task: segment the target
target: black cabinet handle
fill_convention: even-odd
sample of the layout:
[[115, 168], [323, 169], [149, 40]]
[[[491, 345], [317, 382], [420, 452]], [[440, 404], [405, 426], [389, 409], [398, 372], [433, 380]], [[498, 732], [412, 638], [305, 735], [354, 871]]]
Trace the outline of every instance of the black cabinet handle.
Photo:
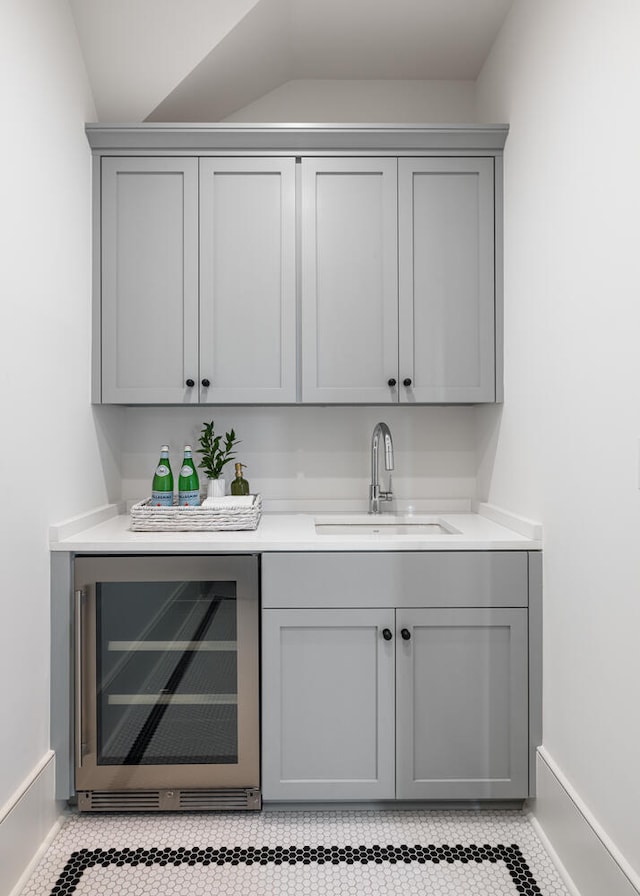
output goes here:
[[411, 639], [411, 633], [408, 629], [404, 628], [401, 631], [401, 636], [403, 640], [407, 641]]
[[403, 385], [406, 387], [410, 387], [412, 385], [412, 381], [411, 378], [405, 378], [403, 381]]
[[397, 383], [396, 379], [394, 378], [390, 378], [388, 381], [388, 386], [391, 387], [395, 387]]
[[196, 382], [192, 379], [190, 378], [186, 380], [186, 386], [190, 388], [194, 387], [195, 383]]
[[382, 631], [383, 638], [387, 641], [391, 640], [392, 638], [392, 633], [390, 629], [386, 628]]
[[208, 388], [210, 385], [210, 380], [206, 378], [202, 379], [201, 383], [204, 388]]

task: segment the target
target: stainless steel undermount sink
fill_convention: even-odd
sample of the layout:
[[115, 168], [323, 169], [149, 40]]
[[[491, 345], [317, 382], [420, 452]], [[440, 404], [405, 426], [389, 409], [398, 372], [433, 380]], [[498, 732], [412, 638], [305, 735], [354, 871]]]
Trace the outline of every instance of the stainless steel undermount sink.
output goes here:
[[461, 534], [458, 530], [447, 522], [438, 517], [418, 515], [377, 515], [360, 514], [351, 516], [315, 517], [315, 530], [318, 535], [368, 535], [376, 537], [399, 536], [418, 536], [422, 537]]

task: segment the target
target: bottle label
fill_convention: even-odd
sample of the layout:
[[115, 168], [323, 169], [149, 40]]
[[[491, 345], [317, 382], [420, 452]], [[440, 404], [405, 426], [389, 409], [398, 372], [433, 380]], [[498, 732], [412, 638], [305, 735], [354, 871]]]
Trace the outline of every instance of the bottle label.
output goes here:
[[178, 504], [181, 506], [200, 506], [200, 494], [198, 489], [193, 490], [181, 491], [179, 493]]
[[187, 465], [189, 464], [185, 464], [181, 467], [179, 475], [185, 478], [192, 476], [195, 472], [193, 466]]
[[151, 498], [151, 506], [173, 506], [173, 492], [163, 492], [153, 491]]
[[169, 475], [170, 471], [169, 467], [164, 464], [159, 464], [156, 470], [156, 475], [160, 477], [164, 477]]

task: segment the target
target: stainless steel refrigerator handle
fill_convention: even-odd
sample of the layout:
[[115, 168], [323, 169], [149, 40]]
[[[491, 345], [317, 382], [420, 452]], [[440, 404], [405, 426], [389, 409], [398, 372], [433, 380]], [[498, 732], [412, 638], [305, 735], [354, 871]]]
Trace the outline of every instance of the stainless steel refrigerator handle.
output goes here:
[[82, 648], [83, 622], [83, 602], [84, 592], [76, 589], [75, 594], [75, 745], [76, 767], [82, 768], [83, 751], [82, 736], [83, 730], [82, 717], [83, 713], [82, 668], [83, 652]]

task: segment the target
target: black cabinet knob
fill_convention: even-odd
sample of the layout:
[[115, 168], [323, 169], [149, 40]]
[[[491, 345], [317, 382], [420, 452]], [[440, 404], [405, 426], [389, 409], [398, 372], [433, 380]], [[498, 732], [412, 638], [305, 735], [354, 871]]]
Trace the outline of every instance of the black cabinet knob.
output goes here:
[[392, 633], [390, 629], [386, 628], [382, 631], [383, 638], [387, 641], [391, 640], [392, 638]]
[[201, 383], [204, 388], [208, 388], [210, 385], [210, 380], [206, 378], [202, 379]]
[[388, 381], [388, 386], [391, 387], [395, 387], [397, 382], [395, 378], [390, 378]]
[[405, 378], [403, 381], [403, 385], [406, 387], [410, 387], [412, 385], [412, 381], [411, 378]]
[[411, 639], [411, 633], [408, 629], [404, 628], [401, 631], [401, 636], [403, 640], [407, 641]]
[[196, 382], [192, 379], [190, 378], [186, 380], [186, 386], [190, 388], [194, 387], [195, 383]]

